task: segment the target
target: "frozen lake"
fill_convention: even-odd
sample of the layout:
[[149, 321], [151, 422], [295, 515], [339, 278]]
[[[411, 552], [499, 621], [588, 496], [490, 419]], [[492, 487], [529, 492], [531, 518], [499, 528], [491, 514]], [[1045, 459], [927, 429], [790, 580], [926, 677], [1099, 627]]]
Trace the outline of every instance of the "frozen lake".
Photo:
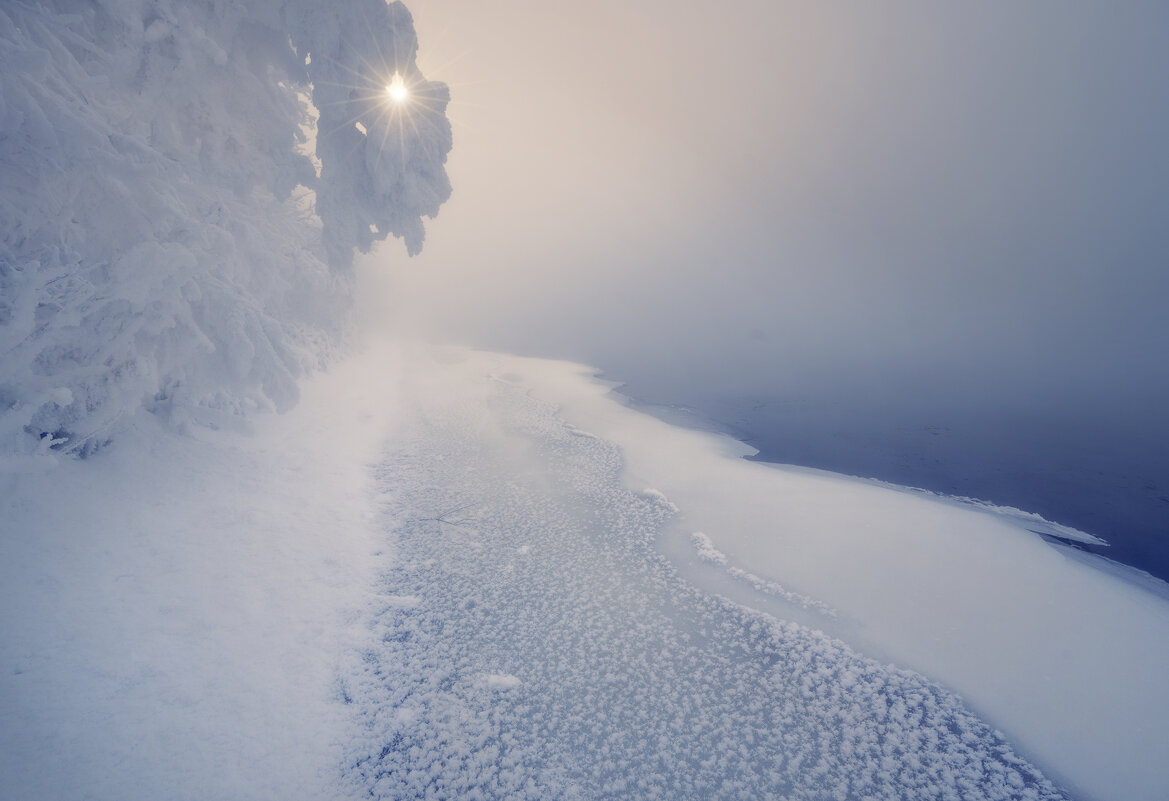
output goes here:
[[686, 397], [671, 405], [634, 381], [620, 389], [632, 397], [648, 399], [645, 409], [676, 423], [721, 430], [760, 450], [754, 460], [806, 466], [1020, 508], [1103, 538], [1111, 547], [1088, 549], [1169, 581], [1169, 423], [1147, 414], [1147, 420], [1121, 419], [1102, 410], [1091, 427], [1082, 424], [1087, 415], [1058, 417], [1035, 413], [978, 412], [967, 409], [919, 408], [867, 398], [825, 398], [809, 396], [738, 398]]

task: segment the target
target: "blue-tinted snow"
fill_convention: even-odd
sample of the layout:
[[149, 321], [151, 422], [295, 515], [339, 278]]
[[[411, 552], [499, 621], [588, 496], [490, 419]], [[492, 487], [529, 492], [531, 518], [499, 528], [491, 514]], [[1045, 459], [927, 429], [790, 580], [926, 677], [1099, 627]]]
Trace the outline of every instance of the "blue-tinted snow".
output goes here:
[[564, 425], [550, 405], [530, 397], [525, 387], [504, 379], [486, 380], [453, 393], [427, 393], [428, 403], [405, 416], [415, 421], [377, 472], [394, 553], [368, 621], [369, 641], [354, 675], [341, 678], [337, 696], [350, 706], [359, 735], [343, 765], [350, 785], [374, 798], [621, 798], [958, 799], [1059, 798], [1063, 795], [957, 698], [919, 675], [868, 660], [820, 632], [750, 610], [684, 582], [654, 542], [678, 510], [658, 493], [630, 491], [621, 481], [622, 455], [614, 444]]
[[[1023, 530], [971, 511], [840, 477], [811, 477], [727, 457], [730, 443], [667, 427], [614, 401], [577, 366], [454, 351], [403, 359], [392, 350], [376, 350], [310, 382], [298, 409], [262, 420], [254, 435], [226, 432], [179, 438], [142, 412], [122, 444], [82, 462], [49, 455], [0, 472], [0, 667], [0, 770], [14, 797], [115, 799], [505, 797], [1055, 798], [1062, 794], [1042, 776], [1057, 776], [1073, 798], [1160, 798], [1167, 781], [1163, 764], [1148, 758], [1162, 744], [1165, 601], [1061, 557]], [[782, 506], [803, 507], [791, 488], [812, 487], [829, 501], [786, 541]], [[735, 535], [741, 524], [763, 540], [807, 551], [752, 552]], [[729, 470], [734, 479], [682, 491], [678, 477], [715, 478]], [[824, 542], [836, 553], [821, 571], [807, 557]], [[667, 457], [668, 471], [646, 461], [646, 448]], [[850, 530], [837, 531], [837, 506], [847, 507]]]

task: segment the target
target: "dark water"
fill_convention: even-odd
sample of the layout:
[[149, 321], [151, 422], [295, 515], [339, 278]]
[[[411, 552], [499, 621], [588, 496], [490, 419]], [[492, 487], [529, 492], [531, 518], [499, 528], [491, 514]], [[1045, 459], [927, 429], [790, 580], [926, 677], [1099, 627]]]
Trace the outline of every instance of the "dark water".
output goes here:
[[[657, 410], [677, 422], [720, 429], [760, 450], [757, 460], [813, 467], [1017, 507], [1106, 539], [1111, 546], [1091, 550], [1169, 581], [1169, 427], [1151, 415], [1109, 417], [1083, 412], [1058, 417], [1043, 411], [912, 408], [868, 398], [792, 396], [751, 398], [692, 397]], [[634, 384], [622, 387], [623, 394], [655, 405], [663, 403]]]

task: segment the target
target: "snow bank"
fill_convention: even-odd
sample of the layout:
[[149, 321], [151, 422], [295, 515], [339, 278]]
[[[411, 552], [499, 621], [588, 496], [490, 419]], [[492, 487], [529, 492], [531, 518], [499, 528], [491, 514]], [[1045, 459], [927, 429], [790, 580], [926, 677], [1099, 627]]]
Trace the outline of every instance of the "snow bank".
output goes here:
[[[107, 449], [83, 462], [67, 459], [39, 474], [0, 474], [0, 754], [1, 797], [13, 799], [203, 800], [343, 798], [336, 777], [350, 721], [336, 685], [348, 657], [364, 639], [360, 616], [375, 601], [369, 594], [384, 539], [372, 524], [378, 512], [368, 467], [379, 455], [396, 409], [393, 355], [382, 353], [309, 380], [303, 402], [290, 415], [261, 419], [254, 437], [202, 432], [199, 438], [171, 436], [149, 415], [139, 414], [119, 448]], [[398, 597], [387, 602], [406, 609], [418, 600]]]
[[[442, 165], [451, 146], [446, 86], [424, 80], [415, 66], [416, 40], [410, 15], [401, 4], [372, 0], [264, 0], [242, 3], [129, 0], [19, 2], [0, 7], [0, 453], [53, 449], [87, 455], [106, 442], [135, 410], [146, 407], [179, 428], [192, 421], [215, 425], [256, 408], [286, 410], [298, 400], [297, 378], [326, 358], [345, 336], [352, 285], [348, 267], [354, 248], [364, 251], [391, 234], [403, 238], [410, 253], [422, 246], [422, 216], [433, 216], [451, 191]], [[409, 107], [391, 111], [383, 88], [396, 71], [412, 86]], [[319, 110], [318, 128], [312, 132], [313, 105]]]
[[957, 691], [1044, 769], [1083, 798], [1163, 799], [1169, 792], [1169, 770], [1161, 756], [1169, 735], [1169, 602], [1138, 583], [1127, 582], [1031, 532], [1036, 521], [1011, 509], [1002, 514], [814, 470], [744, 461], [751, 448], [726, 437], [676, 428], [624, 406], [590, 370], [573, 364], [481, 354], [470, 357], [464, 369], [486, 371], [524, 382], [538, 398], [557, 404], [567, 422], [621, 445], [628, 488], [654, 487], [680, 509], [678, 526], [687, 533], [705, 532], [698, 546], [724, 555], [730, 565], [837, 610], [839, 621], [822, 615], [820, 626], [871, 655], [917, 671]]

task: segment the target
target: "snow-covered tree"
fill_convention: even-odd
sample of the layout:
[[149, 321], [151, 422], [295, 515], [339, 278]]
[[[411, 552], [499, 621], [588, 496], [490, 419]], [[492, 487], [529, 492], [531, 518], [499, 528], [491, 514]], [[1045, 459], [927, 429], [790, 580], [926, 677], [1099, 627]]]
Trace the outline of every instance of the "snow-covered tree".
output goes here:
[[297, 401], [297, 377], [323, 361], [344, 341], [352, 288], [351, 258], [392, 233], [416, 253], [423, 241], [423, 217], [433, 217], [451, 192], [444, 165], [451, 143], [445, 85], [424, 80], [416, 64], [417, 42], [410, 14], [402, 4], [371, 0], [15, 0], [0, 5], [0, 451], [57, 450], [85, 455], [111, 439], [121, 422], [145, 407], [180, 427], [194, 421], [215, 425], [256, 408], [286, 409]]

